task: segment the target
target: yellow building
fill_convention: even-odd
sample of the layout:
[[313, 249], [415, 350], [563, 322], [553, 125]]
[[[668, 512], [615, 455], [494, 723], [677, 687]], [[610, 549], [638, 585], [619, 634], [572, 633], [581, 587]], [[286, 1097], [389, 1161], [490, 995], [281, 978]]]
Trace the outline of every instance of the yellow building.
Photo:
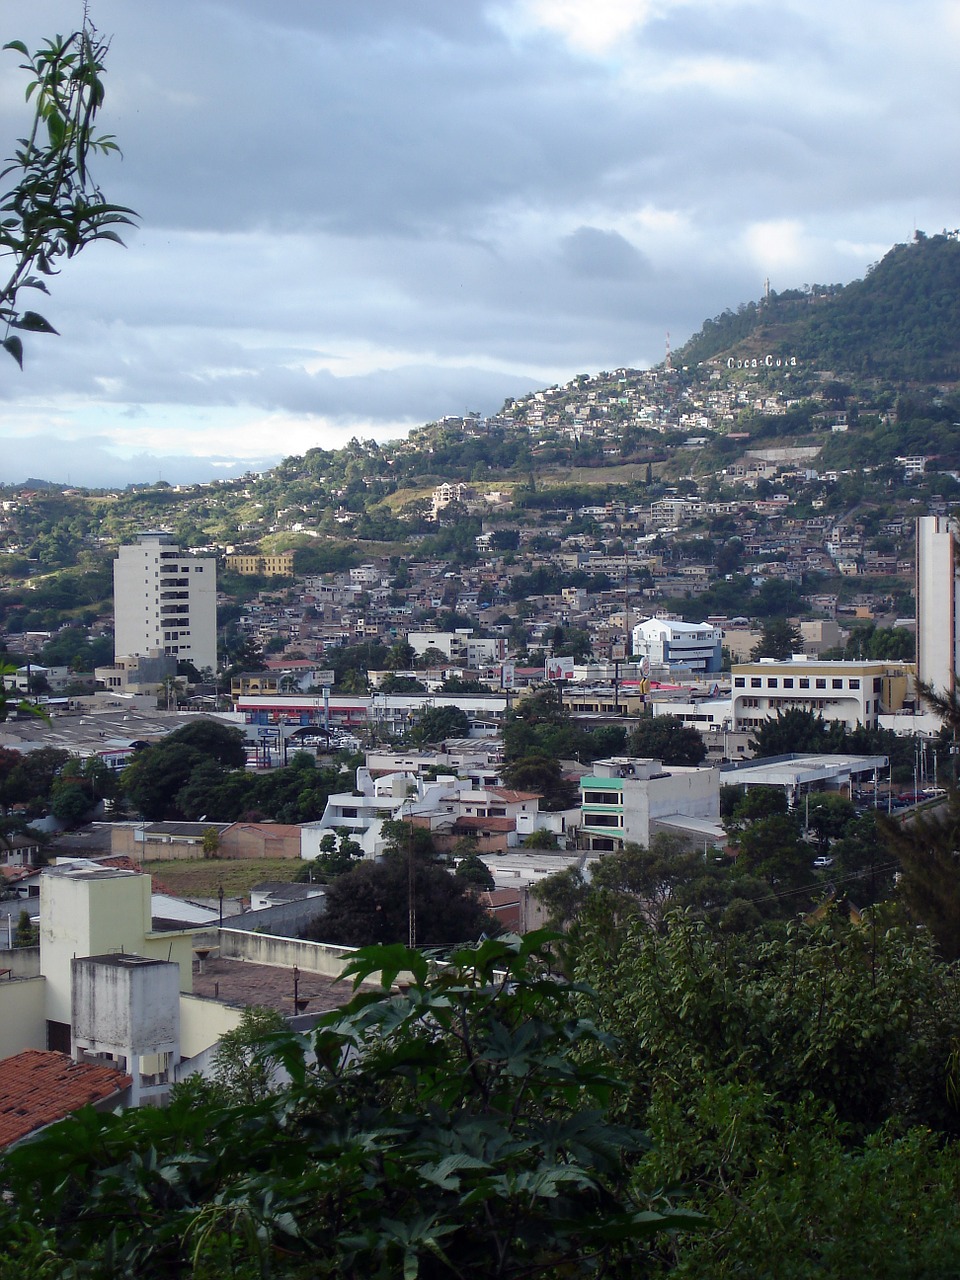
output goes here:
[[243, 576], [256, 576], [294, 578], [294, 551], [284, 551], [273, 553], [261, 553], [249, 554], [245, 553], [231, 554], [226, 557], [227, 569]]

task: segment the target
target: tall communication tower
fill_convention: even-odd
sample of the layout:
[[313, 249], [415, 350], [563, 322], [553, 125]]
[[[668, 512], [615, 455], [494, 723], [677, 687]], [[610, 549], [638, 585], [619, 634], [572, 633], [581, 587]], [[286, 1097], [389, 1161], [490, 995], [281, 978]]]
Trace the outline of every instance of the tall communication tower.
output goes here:
[[670, 334], [667, 330], [665, 341], [665, 368], [669, 370], [671, 361], [671, 351]]

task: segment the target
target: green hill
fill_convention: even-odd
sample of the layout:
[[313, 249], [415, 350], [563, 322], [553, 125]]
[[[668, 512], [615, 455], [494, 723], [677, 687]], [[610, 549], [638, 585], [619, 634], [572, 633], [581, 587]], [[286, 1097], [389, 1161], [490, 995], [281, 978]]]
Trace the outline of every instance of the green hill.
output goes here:
[[837, 375], [891, 379], [895, 381], [955, 381], [960, 379], [960, 232], [952, 231], [929, 237], [918, 231], [912, 243], [896, 245], [863, 278], [845, 286], [818, 286], [772, 294], [761, 301], [746, 304], [710, 320], [677, 353], [674, 361], [691, 366], [711, 360], [791, 356]]

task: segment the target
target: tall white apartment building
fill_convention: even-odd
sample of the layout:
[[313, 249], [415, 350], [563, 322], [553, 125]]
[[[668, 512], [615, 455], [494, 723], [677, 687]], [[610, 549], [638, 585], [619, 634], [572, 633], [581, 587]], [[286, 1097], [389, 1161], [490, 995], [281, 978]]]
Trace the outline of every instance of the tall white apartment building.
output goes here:
[[960, 527], [955, 519], [941, 516], [924, 516], [917, 519], [916, 567], [916, 607], [917, 677], [940, 693], [948, 695], [955, 693], [960, 662], [960, 630], [958, 626], [958, 601], [960, 597], [960, 559], [957, 546]]
[[115, 657], [142, 656], [161, 651], [182, 661], [190, 661], [199, 669], [206, 667], [216, 670], [217, 661], [216, 598], [216, 561], [211, 558], [197, 558], [181, 550], [170, 534], [152, 531], [139, 534], [136, 544], [122, 546], [114, 563]]

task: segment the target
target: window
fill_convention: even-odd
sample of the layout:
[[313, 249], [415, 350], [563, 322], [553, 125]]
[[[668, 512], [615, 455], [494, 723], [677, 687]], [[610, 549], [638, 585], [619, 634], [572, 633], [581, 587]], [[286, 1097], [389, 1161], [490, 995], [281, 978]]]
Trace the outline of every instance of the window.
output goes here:
[[603, 805], [605, 806], [622, 804], [622, 794], [618, 791], [610, 790], [612, 791], [584, 791], [583, 796], [583, 803], [587, 805]]
[[622, 819], [620, 815], [616, 814], [602, 814], [588, 813], [583, 815], [583, 825], [591, 827], [618, 827], [622, 825]]
[[851, 678], [848, 683], [851, 690], [860, 690], [860, 680], [858, 679]]
[[778, 678], [774, 677], [767, 678], [767, 687], [774, 689], [778, 688]]
[[825, 678], [816, 678], [815, 683], [815, 688], [819, 690], [827, 687]]
[[843, 687], [843, 682], [841, 678], [833, 678], [831, 682], [831, 687], [835, 690], [841, 690]]
[[799, 678], [799, 689], [810, 689], [810, 683], [809, 678], [803, 677], [805, 678]]
[[762, 681], [760, 677], [751, 677], [750, 686], [752, 688], [762, 688]]
[[745, 688], [745, 677], [735, 677], [734, 682], [734, 687], [741, 688]]
[[882, 678], [876, 676], [873, 681], [873, 692], [876, 694], [880, 694], [882, 691]]

